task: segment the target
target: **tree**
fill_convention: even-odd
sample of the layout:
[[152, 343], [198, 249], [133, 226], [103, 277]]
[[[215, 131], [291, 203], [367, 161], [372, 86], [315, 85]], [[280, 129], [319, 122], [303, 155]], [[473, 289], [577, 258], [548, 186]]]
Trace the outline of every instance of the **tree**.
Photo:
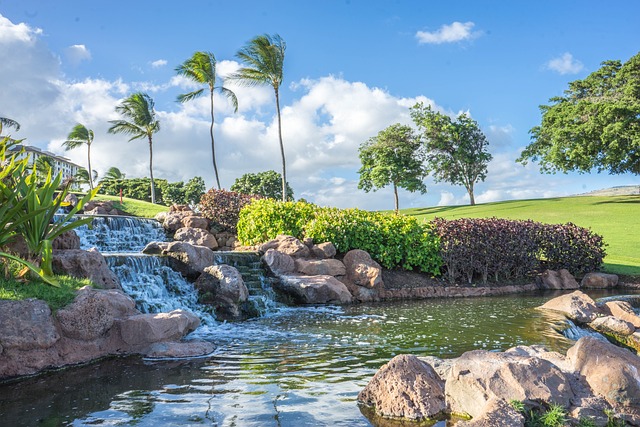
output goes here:
[[411, 110], [411, 117], [419, 129], [427, 152], [426, 156], [427, 166], [436, 182], [446, 182], [456, 185], [463, 185], [468, 193], [470, 200], [470, 205], [475, 205], [474, 187], [477, 182], [486, 180], [487, 166], [492, 159], [492, 155], [487, 151], [488, 141], [480, 129], [478, 123], [464, 113], [453, 119], [446, 115], [433, 111], [429, 105], [425, 107], [423, 103], [417, 103]]
[[1, 136], [4, 127], [12, 127], [17, 131], [21, 130], [20, 129], [20, 124], [16, 121], [9, 118], [1, 117], [0, 118], [0, 134]]
[[73, 178], [73, 182], [78, 185], [91, 184], [91, 182], [96, 180], [98, 175], [96, 171], [93, 171], [91, 179], [89, 178], [89, 174], [87, 170], [87, 169], [82, 168], [77, 171], [77, 172]]
[[[87, 156], [88, 166], [87, 171], [92, 171], [90, 151], [94, 136], [94, 132], [81, 124], [76, 124], [70, 133], [67, 135], [67, 140], [62, 144], [66, 151], [79, 147], [85, 143], [87, 146]], [[93, 177], [87, 173], [86, 178], [87, 178], [90, 189], [93, 190]]]
[[[281, 175], [271, 170], [257, 173], [249, 173], [245, 174], [241, 177], [236, 179], [230, 190], [236, 192], [249, 195], [259, 195], [268, 198], [279, 199], [283, 199], [282, 194], [282, 189], [281, 185], [282, 179]], [[286, 200], [293, 201], [293, 191], [288, 183], [286, 184], [287, 192]]]
[[199, 203], [202, 196], [205, 193], [206, 189], [205, 183], [202, 177], [196, 176], [189, 180], [185, 185], [185, 202], [193, 206], [197, 205]]
[[524, 164], [529, 160], [538, 161], [543, 172], [569, 171], [588, 172], [594, 169], [614, 174], [631, 173], [640, 175], [640, 52], [623, 64], [616, 60], [603, 62], [600, 69], [592, 73], [583, 80], [577, 80], [570, 83], [563, 96], [550, 98], [550, 105], [540, 105], [542, 116], [541, 124], [530, 130], [532, 142], [524, 149], [517, 161]]
[[[218, 189], [221, 189], [215, 154], [214, 125], [214, 91], [218, 91], [227, 97], [231, 102], [236, 113], [238, 109], [238, 103], [235, 93], [221, 85], [216, 87], [216, 60], [213, 53], [199, 51], [194, 53], [192, 57], [176, 68], [176, 72], [194, 82], [208, 85], [210, 98], [210, 112], [211, 118], [210, 131], [212, 158], [216, 181]], [[178, 95], [177, 102], [184, 103], [199, 97], [204, 93], [204, 89], [202, 88], [195, 91]]]
[[111, 181], [116, 181], [125, 179], [125, 174], [120, 171], [117, 167], [110, 167], [104, 175], [100, 182], [101, 183]]
[[282, 163], [282, 197], [285, 202], [287, 193], [286, 164], [282, 133], [280, 105], [279, 98], [279, 89], [283, 80], [283, 72], [286, 44], [278, 34], [272, 35], [263, 34], [254, 38], [238, 51], [236, 55], [244, 65], [230, 77], [239, 83], [247, 86], [270, 85], [274, 88], [278, 125], [278, 132]]
[[419, 138], [415, 135], [410, 127], [397, 123], [379, 132], [377, 136], [371, 138], [359, 147], [359, 155], [362, 166], [359, 170], [360, 177], [358, 188], [367, 192], [385, 187], [391, 184], [394, 192], [395, 212], [399, 211], [398, 188], [403, 188], [411, 192], [420, 191], [423, 195], [427, 190], [423, 181], [427, 175], [427, 171], [424, 165], [424, 151]]
[[160, 123], [156, 118], [153, 99], [145, 93], [137, 92], [124, 99], [116, 108], [116, 112], [120, 113], [126, 120], [114, 120], [109, 122], [113, 125], [108, 129], [108, 133], [115, 134], [121, 133], [127, 135], [131, 135], [130, 141], [146, 138], [149, 146], [149, 160], [151, 191], [151, 202], [155, 204], [155, 185], [153, 175], [153, 143], [152, 136], [160, 130]]

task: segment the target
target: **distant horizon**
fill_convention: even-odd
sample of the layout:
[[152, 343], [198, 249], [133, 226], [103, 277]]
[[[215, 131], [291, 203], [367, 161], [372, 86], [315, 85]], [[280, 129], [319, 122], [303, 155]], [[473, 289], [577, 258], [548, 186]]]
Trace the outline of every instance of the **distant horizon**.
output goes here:
[[[608, 9], [594, 0], [582, 1], [579, 8], [564, 2], [517, 3], [461, 1], [454, 5], [444, 4], [352, 0], [303, 5], [290, 0], [266, 4], [253, 0], [238, 5], [214, 2], [195, 8], [159, 0], [151, 12], [145, 2], [103, 2], [23, 0], [0, 3], [0, 54], [4, 59], [0, 79], [11, 84], [0, 85], [0, 116], [16, 120], [22, 128], [11, 136], [27, 139], [22, 143], [69, 158], [74, 163], [86, 168], [86, 146], [66, 152], [61, 144], [77, 122], [95, 131], [91, 164], [101, 177], [113, 165], [131, 178], [148, 176], [148, 148], [146, 143], [107, 133], [108, 121], [119, 118], [113, 108], [133, 91], [146, 91], [155, 101], [161, 129], [154, 137], [154, 176], [174, 182], [201, 176], [209, 189], [214, 183], [209, 134], [209, 110], [207, 96], [183, 105], [176, 102], [176, 95], [194, 90], [195, 85], [176, 75], [175, 68], [196, 51], [211, 51], [217, 56], [219, 77], [226, 77], [240, 67], [235, 54], [249, 39], [260, 34], [280, 34], [287, 44], [283, 85], [281, 89], [282, 124], [288, 179], [296, 197], [321, 205], [379, 210], [393, 209], [392, 188], [369, 193], [358, 189], [358, 145], [394, 123], [410, 124], [409, 107], [422, 101], [449, 115], [468, 112], [486, 134], [492, 158], [486, 182], [476, 184], [476, 203], [575, 195], [612, 187], [640, 185], [640, 176], [602, 173], [542, 174], [534, 162], [524, 166], [514, 161], [530, 140], [529, 130], [540, 123], [539, 107], [567, 89], [569, 82], [585, 78], [607, 60], [626, 61], [638, 52], [640, 2], [625, 0]], [[222, 186], [228, 189], [243, 174], [272, 170], [281, 173], [273, 92], [271, 87], [246, 88], [225, 82], [238, 95], [239, 111], [235, 115], [225, 98], [216, 98], [216, 152]], [[427, 194], [400, 192], [400, 208], [468, 204], [465, 188], [427, 179]]]

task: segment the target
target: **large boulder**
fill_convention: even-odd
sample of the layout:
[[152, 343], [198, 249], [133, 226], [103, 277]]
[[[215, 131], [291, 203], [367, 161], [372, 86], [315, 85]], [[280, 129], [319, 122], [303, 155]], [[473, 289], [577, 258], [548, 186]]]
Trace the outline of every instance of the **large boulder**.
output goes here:
[[184, 227], [192, 228], [196, 228], [206, 230], [208, 230], [209, 226], [209, 220], [201, 216], [194, 215], [185, 216], [182, 220], [182, 223]]
[[612, 316], [630, 323], [638, 330], [640, 327], [640, 317], [635, 312], [632, 306], [628, 302], [624, 301], [610, 301], [605, 303], [603, 308], [609, 312]]
[[54, 324], [50, 309], [44, 301], [28, 299], [23, 301], [0, 300], [0, 345], [5, 351], [9, 349], [24, 350], [44, 349], [52, 346], [59, 340], [60, 336]]
[[263, 260], [273, 273], [278, 274], [286, 274], [291, 273], [295, 271], [296, 265], [294, 259], [289, 255], [278, 251], [274, 249], [268, 249], [263, 256]]
[[346, 268], [342, 261], [334, 259], [308, 260], [301, 259], [295, 259], [295, 267], [298, 272], [307, 275], [318, 275], [341, 276], [346, 275]]
[[168, 313], [142, 314], [133, 316], [120, 320], [115, 320], [119, 327], [122, 340], [133, 348], [139, 349], [148, 347], [151, 344], [159, 342], [179, 340], [189, 333], [196, 329], [200, 324], [199, 318], [192, 313], [182, 310], [174, 310]]
[[203, 272], [194, 284], [200, 295], [200, 299], [203, 303], [212, 304], [215, 308], [217, 317], [221, 319], [238, 319], [243, 317], [242, 306], [248, 299], [249, 293], [240, 273], [236, 268], [228, 265], [213, 265], [205, 268]]
[[104, 289], [122, 289], [118, 278], [109, 268], [102, 254], [97, 249], [93, 248], [86, 251], [77, 249], [57, 251], [53, 253], [52, 264], [54, 273], [62, 275], [67, 275], [79, 278], [87, 278], [100, 287]]
[[174, 236], [174, 240], [188, 243], [197, 246], [203, 246], [212, 249], [218, 249], [218, 243], [214, 235], [205, 229], [189, 227], [182, 227], [175, 232]]
[[434, 418], [443, 414], [447, 408], [444, 392], [445, 386], [442, 380], [431, 366], [412, 355], [398, 355], [379, 369], [368, 384], [358, 395], [358, 401], [366, 405], [374, 407], [377, 414], [387, 417], [413, 419]]
[[56, 237], [52, 242], [52, 246], [53, 250], [59, 250], [80, 249], [80, 238], [74, 230], [69, 230]]
[[619, 277], [614, 274], [610, 274], [595, 272], [591, 273], [587, 273], [583, 278], [580, 285], [584, 288], [612, 288], [618, 286]]
[[275, 249], [278, 251], [296, 258], [305, 258], [309, 256], [310, 252], [309, 247], [307, 246], [298, 239], [292, 236], [286, 235], [278, 235], [276, 238], [261, 245], [260, 244], [259, 251], [265, 252], [270, 249]]
[[567, 351], [567, 357], [571, 362], [576, 372], [583, 377], [595, 393], [602, 396], [612, 405], [633, 408], [640, 408], [640, 358], [627, 349], [618, 347], [606, 341], [587, 336], [582, 338], [572, 347]]
[[321, 275], [313, 276], [290, 275], [286, 276], [281, 276], [279, 281], [274, 284], [279, 290], [292, 297], [295, 302], [303, 304], [346, 304], [351, 303], [352, 299], [351, 295], [345, 285], [332, 276]]
[[347, 276], [355, 285], [371, 288], [375, 288], [383, 286], [382, 273], [382, 269], [378, 263], [373, 260], [367, 252], [359, 249], [355, 249], [348, 252], [345, 255], [343, 259], [346, 269]]
[[311, 246], [311, 254], [315, 257], [319, 259], [326, 259], [333, 258], [337, 252], [335, 247], [333, 243], [329, 242], [322, 243]]
[[145, 352], [145, 355], [150, 358], [155, 358], [162, 359], [169, 358], [173, 359], [178, 358], [188, 358], [205, 356], [213, 352], [215, 348], [212, 343], [205, 341], [186, 341], [184, 342], [162, 342], [151, 344]]
[[154, 255], [165, 255], [170, 257], [170, 266], [185, 276], [195, 278], [207, 267], [215, 264], [215, 253], [209, 248], [202, 246], [198, 246], [185, 242], [151, 242], [141, 251], [145, 254]]
[[632, 323], [626, 321], [612, 316], [602, 316], [604, 317], [599, 317], [593, 320], [589, 325], [593, 329], [599, 332], [607, 334], [613, 334], [617, 335], [626, 336], [633, 334], [635, 332], [635, 328]]
[[512, 353], [498, 353], [482, 350], [476, 350], [465, 353], [454, 361], [446, 379], [446, 398], [451, 411], [457, 413], [466, 413], [474, 417], [479, 417], [484, 413], [487, 406], [493, 399], [509, 401], [514, 399], [524, 402], [535, 403], [540, 401], [559, 404], [568, 408], [574, 395], [567, 376], [558, 367], [546, 360]]
[[483, 409], [483, 413], [468, 421], [461, 421], [455, 424], [460, 427], [525, 427], [525, 421], [524, 416], [519, 412], [508, 402], [502, 399], [494, 399], [488, 401], [487, 405]]
[[568, 318], [581, 323], [589, 323], [604, 312], [600, 309], [596, 304], [589, 296], [580, 291], [574, 291], [573, 293], [564, 295], [554, 298], [543, 305], [539, 308], [557, 311], [562, 313]]
[[541, 274], [542, 288], [545, 289], [553, 289], [557, 290], [566, 289], [579, 289], [579, 284], [567, 269], [562, 269], [558, 271], [550, 270], [546, 270]]
[[117, 290], [96, 290], [90, 287], [84, 287], [79, 290], [73, 303], [59, 310], [56, 314], [62, 333], [69, 338], [87, 341], [97, 339], [107, 332], [114, 325], [114, 320], [134, 315], [139, 314], [135, 307], [135, 302], [127, 295]]

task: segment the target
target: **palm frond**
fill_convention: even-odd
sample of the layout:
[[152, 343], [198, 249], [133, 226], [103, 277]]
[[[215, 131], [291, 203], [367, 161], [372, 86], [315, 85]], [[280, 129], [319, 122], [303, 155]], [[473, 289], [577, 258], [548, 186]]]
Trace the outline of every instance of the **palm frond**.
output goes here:
[[185, 103], [199, 97], [204, 93], [204, 89], [200, 89], [195, 91], [184, 94], [181, 94], [177, 96], [177, 101], [181, 103]]
[[231, 103], [234, 108], [234, 112], [238, 112], [238, 100], [234, 92], [223, 86], [219, 88], [219, 90]]

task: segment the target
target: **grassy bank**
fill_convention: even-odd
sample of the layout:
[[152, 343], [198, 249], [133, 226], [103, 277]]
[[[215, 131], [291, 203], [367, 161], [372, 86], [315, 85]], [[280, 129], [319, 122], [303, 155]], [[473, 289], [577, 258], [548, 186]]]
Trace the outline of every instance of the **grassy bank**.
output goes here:
[[47, 302], [52, 311], [56, 311], [72, 302], [76, 295], [75, 291], [83, 286], [92, 285], [92, 282], [88, 279], [78, 279], [67, 276], [56, 276], [60, 284], [59, 288], [54, 287], [37, 280], [26, 283], [17, 282], [16, 280], [0, 277], [0, 300], [23, 300], [29, 298], [43, 300]]
[[113, 201], [115, 207], [133, 216], [148, 218], [153, 218], [158, 212], [165, 212], [170, 209], [166, 206], [149, 203], [149, 202], [123, 197], [121, 204], [119, 196], [97, 195], [93, 200], [100, 201]]
[[509, 201], [481, 204], [474, 206], [451, 206], [407, 209], [400, 211], [406, 215], [411, 215], [428, 221], [436, 217], [448, 219], [465, 218], [482, 218], [495, 217], [513, 219], [530, 219], [545, 223], [564, 223], [571, 222], [582, 227], [586, 227], [603, 236], [607, 245], [607, 255], [605, 259], [605, 271], [623, 275], [640, 277], [640, 196], [582, 196], [576, 197]]

